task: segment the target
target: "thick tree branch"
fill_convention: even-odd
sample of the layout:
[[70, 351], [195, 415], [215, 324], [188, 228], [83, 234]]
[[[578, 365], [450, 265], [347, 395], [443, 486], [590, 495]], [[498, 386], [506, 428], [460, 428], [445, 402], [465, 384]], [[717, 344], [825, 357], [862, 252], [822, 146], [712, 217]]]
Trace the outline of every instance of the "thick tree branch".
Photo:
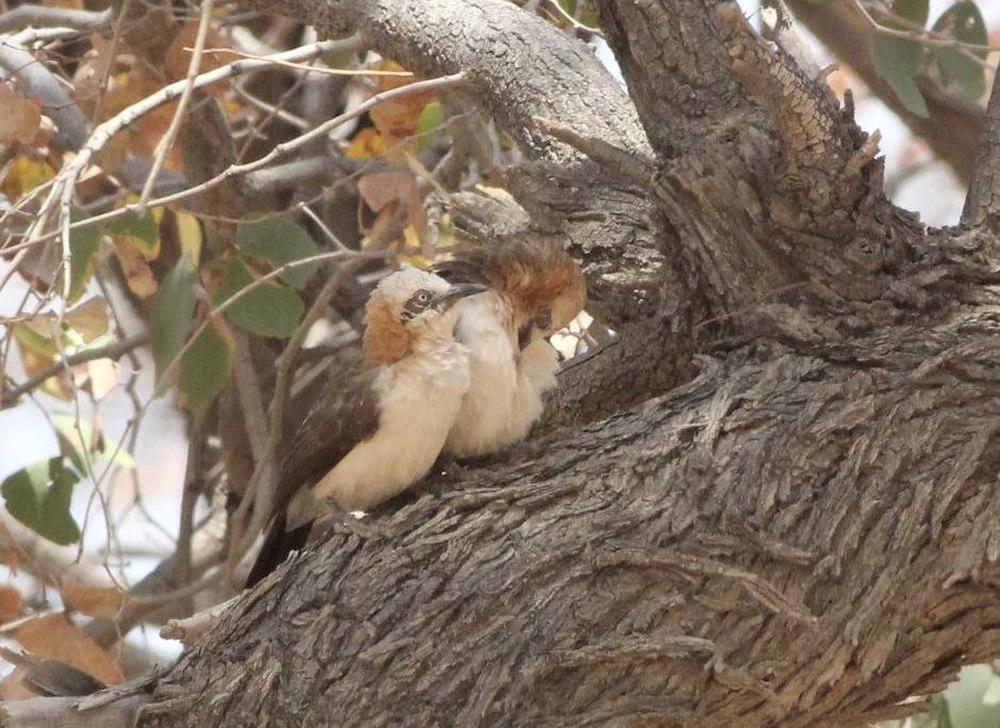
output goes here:
[[[192, 648], [153, 692], [153, 709], [142, 725], [242, 725], [253, 716], [306, 725], [389, 723], [423, 725], [446, 713], [460, 723], [587, 725], [619, 721], [805, 728], [849, 719], [861, 723], [910, 713], [902, 699], [941, 688], [964, 662], [1000, 654], [1000, 630], [995, 629], [1000, 531], [969, 525], [999, 522], [993, 462], [1000, 451], [1000, 415], [978, 362], [996, 361], [1000, 344], [992, 334], [974, 350], [961, 348], [972, 333], [990, 331], [991, 323], [972, 316], [933, 328], [900, 326], [874, 336], [831, 341], [824, 358], [798, 355], [780, 344], [757, 342], [767, 361], [726, 364], [703, 358], [701, 376], [667, 396], [602, 423], [546, 440], [539, 459], [519, 463], [517, 455], [446, 481], [373, 515], [362, 533], [350, 524], [334, 525], [329, 541], [295, 558], [225, 612], [219, 625]], [[843, 345], [857, 346], [872, 356], [862, 369], [837, 354]], [[183, 697], [199, 696], [199, 711], [181, 710]]]
[[1000, 74], [996, 74], [986, 113], [986, 119], [972, 171], [971, 180], [961, 219], [963, 225], [980, 225], [988, 220], [993, 229], [1000, 213]]

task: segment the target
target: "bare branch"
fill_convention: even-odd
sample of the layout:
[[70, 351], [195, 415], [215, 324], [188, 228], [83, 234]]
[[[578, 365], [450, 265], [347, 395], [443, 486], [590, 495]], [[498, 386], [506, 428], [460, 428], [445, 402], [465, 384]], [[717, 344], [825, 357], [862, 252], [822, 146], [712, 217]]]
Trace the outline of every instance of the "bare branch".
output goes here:
[[138, 206], [139, 215], [144, 213], [159, 173], [181, 126], [201, 64], [201, 60], [210, 23], [214, 0], [202, 0], [201, 12], [195, 40], [186, 76], [177, 107], [166, 132], [158, 141], [154, 154], [153, 164], [140, 195]]
[[114, 16], [112, 7], [100, 12], [58, 7], [51, 7], [32, 4], [24, 4], [0, 14], [0, 35], [28, 27], [41, 28], [68, 28], [83, 32], [104, 32], [110, 29]]
[[68, 367], [104, 358], [117, 359], [148, 343], [150, 335], [146, 332], [99, 347], [85, 349], [53, 363], [21, 384], [16, 385], [4, 393], [4, 406], [10, 406], [18, 397], [29, 392], [53, 376], [57, 375]]
[[80, 706], [84, 699], [68, 697], [38, 698], [0, 703], [0, 725], [4, 728], [92, 728], [97, 725], [106, 728], [132, 728], [138, 708], [147, 700], [146, 696], [136, 695], [111, 702], [91, 710], [81, 710]]

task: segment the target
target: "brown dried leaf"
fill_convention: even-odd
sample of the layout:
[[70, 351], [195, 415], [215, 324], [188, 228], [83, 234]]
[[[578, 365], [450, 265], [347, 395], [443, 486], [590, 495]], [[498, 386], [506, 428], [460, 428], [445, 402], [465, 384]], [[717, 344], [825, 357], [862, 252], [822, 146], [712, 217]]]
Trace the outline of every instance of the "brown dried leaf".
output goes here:
[[[388, 146], [398, 145], [418, 132], [420, 117], [426, 105], [435, 99], [433, 92], [424, 91], [406, 95], [378, 104], [370, 110], [370, 116], [377, 129], [385, 139]], [[418, 77], [406, 77], [378, 76], [375, 89], [380, 92], [405, 86], [420, 80]], [[384, 61], [376, 66], [377, 70], [394, 71], [403, 71], [402, 67], [392, 61]], [[388, 155], [390, 159], [402, 156], [406, 149], [399, 149]]]
[[0, 83], [0, 108], [4, 109], [0, 117], [0, 144], [9, 145], [18, 142], [29, 144], [34, 140], [41, 121], [41, 106], [35, 101], [22, 96], [17, 93], [6, 83]]
[[359, 194], [373, 211], [378, 212], [394, 201], [405, 201], [415, 193], [420, 194], [414, 177], [410, 172], [382, 172], [363, 175], [358, 179], [357, 184]]
[[102, 399], [117, 386], [117, 365], [112, 359], [103, 358], [72, 367], [73, 381], [77, 390], [89, 384], [90, 391], [96, 400]]
[[17, 668], [0, 681], [0, 699], [6, 702], [11, 702], [39, 697], [38, 695], [24, 686], [22, 679], [25, 674], [24, 668]]
[[101, 647], [79, 627], [62, 614], [48, 614], [26, 622], [13, 633], [14, 639], [31, 654], [37, 657], [46, 657], [60, 660], [108, 684], [117, 683], [123, 681], [123, 674], [112, 655]]
[[127, 600], [126, 595], [119, 589], [115, 587], [96, 587], [83, 584], [70, 575], [63, 578], [60, 590], [60, 594], [67, 612], [80, 612], [92, 616], [101, 616], [111, 619], [115, 618]]
[[20, 613], [22, 598], [17, 589], [7, 584], [0, 584], [0, 622], [4, 623], [18, 617]]
[[129, 288], [135, 295], [141, 299], [149, 298], [156, 293], [158, 286], [156, 279], [142, 252], [134, 245], [128, 242], [127, 238], [121, 237], [114, 237], [114, 250]]
[[[191, 50], [194, 46], [197, 34], [198, 20], [192, 20], [182, 25], [165, 54], [165, 72], [168, 80], [179, 80], [186, 77], [191, 57]], [[203, 53], [200, 60], [200, 72], [215, 70], [233, 59], [226, 54], [213, 53]], [[227, 38], [209, 27], [205, 43], [205, 49], [227, 48], [232, 47]], [[208, 88], [212, 95], [218, 95], [225, 90], [226, 84], [220, 83]]]

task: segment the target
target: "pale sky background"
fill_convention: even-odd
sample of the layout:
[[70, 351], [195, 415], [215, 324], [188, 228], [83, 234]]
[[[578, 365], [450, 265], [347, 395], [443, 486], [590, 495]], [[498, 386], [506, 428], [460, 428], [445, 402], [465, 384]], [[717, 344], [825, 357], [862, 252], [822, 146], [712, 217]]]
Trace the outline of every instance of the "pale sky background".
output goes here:
[[[170, 395], [154, 402], [146, 416], [134, 454], [147, 508], [171, 533], [176, 531], [179, 514], [178, 488], [183, 476], [186, 446], [181, 420]], [[0, 412], [0, 479], [29, 464], [58, 453], [57, 442], [38, 406], [26, 400], [22, 405]], [[894, 200], [903, 207], [918, 211], [926, 224], [937, 225], [956, 223], [964, 200], [964, 191], [944, 163], [932, 162], [897, 188]], [[882, 130], [881, 152], [886, 158], [886, 180], [894, 180], [904, 151], [912, 152], [912, 142], [903, 124], [878, 100], [863, 96], [857, 99], [857, 120], [866, 131]], [[93, 412], [81, 398], [85, 419], [97, 418], [108, 438], [119, 439], [133, 411], [122, 387], [128, 376], [124, 368], [119, 374], [119, 387], [105, 398]], [[133, 511], [118, 531], [123, 550], [170, 552], [171, 543]], [[104, 488], [111, 496], [111, 512], [118, 516], [131, 500], [131, 479], [124, 475]], [[14, 312], [26, 288], [16, 276], [0, 294], [0, 316]], [[105, 546], [105, 530], [98, 507], [83, 536], [89, 553]], [[129, 557], [123, 567], [129, 579], [138, 579], [156, 561], [150, 557]], [[73, 511], [80, 523], [92, 489], [89, 483], [80, 483], [75, 489]], [[1000, 4], [992, 0], [979, 0], [990, 28], [1000, 27]], [[152, 369], [148, 356], [142, 355], [143, 367], [139, 390], [144, 399], [150, 393]], [[72, 414], [72, 404], [38, 395], [39, 404], [51, 411]], [[620, 78], [607, 46], [597, 49], [598, 56]], [[931, 0], [931, 18], [935, 18], [952, 3], [947, 0]], [[757, 10], [755, 0], [740, 0], [747, 14]], [[157, 649], [173, 652], [177, 646], [154, 639]], [[126, 330], [132, 334], [139, 330], [136, 320], [126, 320]], [[822, 63], [829, 62], [829, 55], [817, 46], [817, 55]], [[21, 370], [17, 363], [10, 369], [20, 381]], [[932, 159], [926, 147], [917, 156]], [[127, 313], [127, 305], [119, 309]]]

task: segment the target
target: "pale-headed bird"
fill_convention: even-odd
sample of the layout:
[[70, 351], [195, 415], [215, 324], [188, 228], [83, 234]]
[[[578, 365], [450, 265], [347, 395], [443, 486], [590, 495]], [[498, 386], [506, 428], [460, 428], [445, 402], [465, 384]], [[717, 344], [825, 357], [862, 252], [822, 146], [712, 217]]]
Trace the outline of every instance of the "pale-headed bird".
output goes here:
[[[302, 422], [284, 458], [276, 496], [276, 517], [246, 584], [251, 586], [276, 567], [293, 550], [305, 544], [311, 521], [317, 516], [316, 499], [330, 499], [344, 510], [365, 510], [395, 496], [425, 476], [440, 453], [470, 385], [468, 348], [455, 340], [454, 332], [459, 315], [456, 304], [466, 297], [486, 291], [483, 285], [467, 282], [452, 284], [434, 273], [408, 267], [384, 278], [370, 295], [366, 308], [361, 362], [351, 375], [334, 383]], [[320, 473], [324, 473], [307, 493], [299, 490]]]
[[469, 348], [471, 384], [446, 442], [445, 451], [459, 458], [490, 454], [524, 439], [543, 412], [543, 395], [555, 386], [558, 355], [546, 338], [567, 326], [584, 308], [586, 297], [585, 281], [579, 265], [558, 244], [514, 241], [457, 251], [451, 259], [438, 264], [435, 269], [449, 280], [482, 283], [490, 290], [463, 300], [457, 307], [459, 315], [455, 338]]

